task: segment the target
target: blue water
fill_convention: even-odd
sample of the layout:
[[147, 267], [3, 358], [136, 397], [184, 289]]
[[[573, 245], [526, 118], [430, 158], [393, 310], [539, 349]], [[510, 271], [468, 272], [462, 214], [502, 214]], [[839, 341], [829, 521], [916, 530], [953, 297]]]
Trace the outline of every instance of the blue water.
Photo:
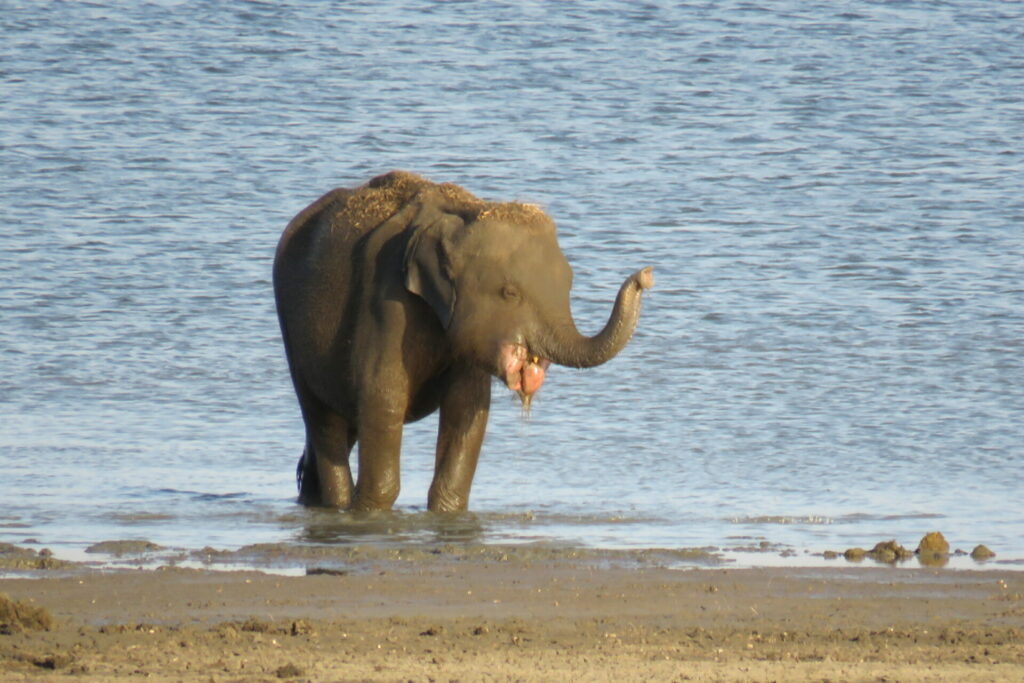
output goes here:
[[330, 3], [0, 2], [0, 541], [46, 545], [68, 556], [99, 540], [141, 538], [178, 548], [232, 548], [255, 542], [435, 542], [439, 532], [423, 511], [433, 458], [434, 418], [406, 429], [399, 514], [369, 530], [340, 514], [307, 511], [295, 504], [294, 468], [304, 437], [279, 339], [269, 277], [273, 250], [286, 221], [321, 193], [397, 167], [462, 184], [482, 197], [539, 202], [553, 215], [576, 275], [573, 299], [581, 329], [598, 330], [623, 277], [647, 264], [657, 276], [633, 343], [610, 364], [586, 371], [553, 368], [529, 418], [498, 390], [473, 495], [469, 540], [488, 543], [546, 540], [602, 547], [738, 547], [764, 539], [806, 554], [895, 538], [911, 548], [925, 531], [941, 530], [956, 548], [985, 543], [1006, 560], [1024, 557], [1024, 4], [976, 2], [585, 3], [375, 3], [344, 10]]

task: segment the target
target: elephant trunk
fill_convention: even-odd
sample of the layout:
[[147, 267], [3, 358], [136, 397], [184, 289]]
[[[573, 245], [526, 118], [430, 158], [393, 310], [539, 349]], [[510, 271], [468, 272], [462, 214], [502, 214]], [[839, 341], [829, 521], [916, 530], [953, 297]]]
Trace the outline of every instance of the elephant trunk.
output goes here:
[[609, 361], [623, 349], [633, 335], [639, 318], [642, 291], [652, 287], [654, 283], [652, 267], [647, 267], [628, 277], [620, 288], [611, 314], [603, 329], [593, 337], [587, 337], [579, 333], [570, 315], [564, 324], [547, 329], [540, 340], [531, 340], [531, 349], [556, 364], [577, 368], [593, 367]]

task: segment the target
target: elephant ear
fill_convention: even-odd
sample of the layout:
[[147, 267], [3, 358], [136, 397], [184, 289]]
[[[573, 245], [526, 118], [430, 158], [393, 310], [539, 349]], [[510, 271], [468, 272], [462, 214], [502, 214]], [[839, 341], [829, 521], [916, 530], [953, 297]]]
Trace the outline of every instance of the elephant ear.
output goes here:
[[436, 313], [443, 327], [448, 330], [454, 313], [456, 295], [454, 278], [455, 264], [453, 247], [455, 234], [463, 227], [463, 220], [456, 215], [444, 212], [435, 207], [423, 206], [409, 228], [411, 234], [405, 250], [404, 265], [406, 288], [426, 301]]

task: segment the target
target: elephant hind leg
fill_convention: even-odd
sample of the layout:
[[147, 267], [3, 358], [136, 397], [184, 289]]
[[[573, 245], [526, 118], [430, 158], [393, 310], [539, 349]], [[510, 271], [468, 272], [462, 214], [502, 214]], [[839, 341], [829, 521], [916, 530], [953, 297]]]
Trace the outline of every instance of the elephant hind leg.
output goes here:
[[300, 393], [300, 402], [306, 427], [306, 447], [297, 467], [297, 476], [299, 487], [299, 502], [305, 505], [315, 505], [345, 509], [351, 506], [354, 487], [349, 461], [350, 454], [356, 440], [356, 433], [349, 421], [307, 394]]
[[346, 509], [351, 506], [354, 488], [353, 479], [349, 462], [350, 453], [355, 441], [355, 436], [345, 420], [332, 414], [315, 427], [309, 439], [313, 456], [310, 463], [304, 465], [306, 471], [312, 474], [316, 489], [316, 502], [311, 504]]

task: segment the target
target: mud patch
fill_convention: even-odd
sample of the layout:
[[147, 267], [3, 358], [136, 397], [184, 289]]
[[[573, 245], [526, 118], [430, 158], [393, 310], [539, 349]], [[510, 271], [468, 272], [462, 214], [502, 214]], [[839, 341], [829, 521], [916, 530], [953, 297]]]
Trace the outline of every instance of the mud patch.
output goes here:
[[305, 670], [292, 663], [288, 663], [279, 667], [275, 670], [275, 675], [281, 679], [301, 677], [305, 675]]
[[132, 555], [136, 555], [163, 550], [164, 547], [152, 542], [144, 540], [110, 540], [96, 543], [88, 547], [85, 552], [90, 553], [102, 553], [117, 556]]
[[748, 541], [747, 542], [736, 546], [729, 547], [726, 549], [733, 552], [754, 553], [782, 553], [792, 549], [784, 545], [767, 540], [762, 537], [730, 537], [730, 540]]
[[[684, 675], [703, 680], [1017, 680], [1023, 659], [1024, 572], [999, 570], [960, 573], [844, 567], [839, 571], [717, 568], [687, 571], [639, 566], [635, 553], [613, 554], [582, 550], [583, 561], [545, 560], [572, 552], [567, 548], [533, 547], [520, 556], [512, 546], [408, 554], [398, 562], [375, 562], [347, 575], [281, 577], [252, 572], [136, 571], [93, 572], [83, 576], [0, 580], [0, 589], [17, 600], [50, 608], [61, 618], [51, 630], [0, 636], [0, 680], [233, 680], [677, 680]], [[353, 558], [384, 557], [389, 550], [354, 550]], [[594, 562], [618, 557], [631, 559], [621, 567], [604, 568]], [[474, 560], [474, 554], [493, 559], [498, 551], [508, 553], [508, 561]]]
[[234, 565], [247, 568], [305, 567], [307, 575], [333, 575], [342, 576], [373, 571], [384, 563], [394, 571], [413, 570], [425, 564], [439, 562], [489, 562], [531, 565], [571, 561], [602, 566], [677, 566], [684, 564], [699, 566], [717, 566], [724, 563], [722, 555], [714, 548], [620, 550], [592, 549], [546, 543], [506, 545], [460, 544], [447, 543], [434, 546], [406, 547], [391, 547], [367, 544], [355, 545], [299, 545], [285, 543], [249, 544], [236, 550], [223, 550], [207, 547], [192, 553], [192, 559], [210, 565]]

